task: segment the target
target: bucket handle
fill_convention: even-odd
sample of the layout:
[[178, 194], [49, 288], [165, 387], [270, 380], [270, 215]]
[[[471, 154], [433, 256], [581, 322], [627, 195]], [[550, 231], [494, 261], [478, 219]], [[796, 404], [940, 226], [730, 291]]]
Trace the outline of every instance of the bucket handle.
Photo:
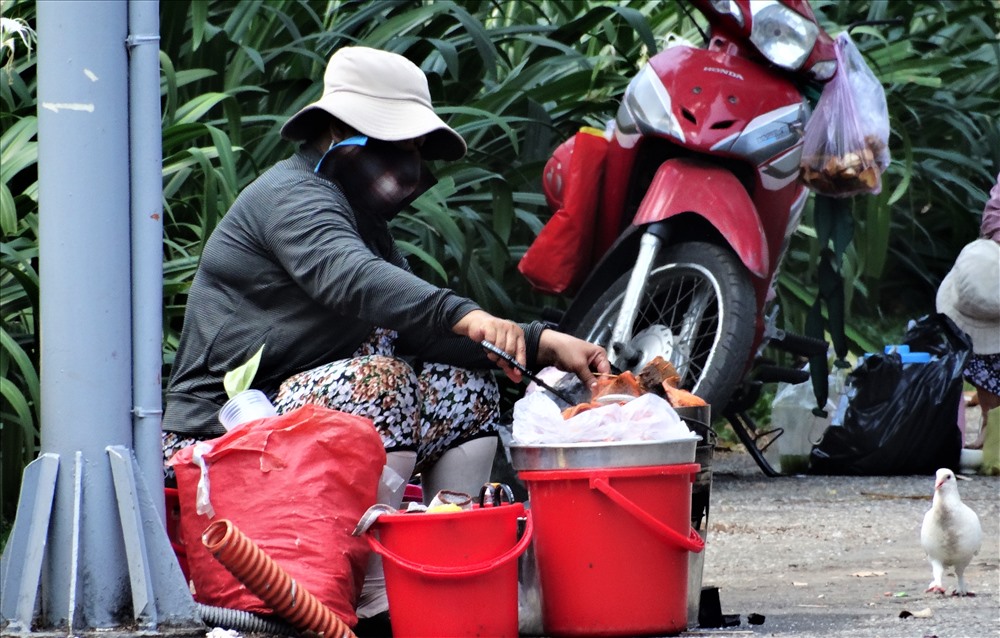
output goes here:
[[610, 485], [606, 478], [598, 477], [590, 477], [590, 489], [597, 489], [630, 514], [660, 538], [691, 552], [697, 553], [703, 550], [705, 545], [704, 541], [692, 526], [687, 537], [657, 519]]
[[367, 540], [373, 550], [408, 571], [432, 577], [448, 578], [481, 575], [492, 571], [520, 555], [527, 547], [531, 540], [533, 529], [532, 517], [529, 510], [526, 514], [526, 521], [524, 531], [520, 540], [509, 550], [495, 558], [466, 566], [437, 566], [425, 565], [409, 560], [390, 550], [382, 544], [371, 533], [367, 534]]

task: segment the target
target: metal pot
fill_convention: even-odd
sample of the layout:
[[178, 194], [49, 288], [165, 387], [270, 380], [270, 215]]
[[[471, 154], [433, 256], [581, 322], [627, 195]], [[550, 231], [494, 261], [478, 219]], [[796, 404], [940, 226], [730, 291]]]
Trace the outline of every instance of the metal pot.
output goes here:
[[714, 433], [711, 429], [710, 406], [674, 408], [678, 414], [687, 424], [692, 433], [690, 437], [660, 441], [591, 442], [570, 444], [563, 443], [553, 444], [509, 445], [512, 467], [518, 471], [652, 466], [695, 462], [696, 450], [699, 443], [714, 445]]
[[701, 438], [692, 434], [689, 438], [666, 441], [612, 442], [562, 444], [510, 445], [512, 467], [519, 471], [597, 468], [633, 467], [689, 463], [694, 462], [697, 443]]

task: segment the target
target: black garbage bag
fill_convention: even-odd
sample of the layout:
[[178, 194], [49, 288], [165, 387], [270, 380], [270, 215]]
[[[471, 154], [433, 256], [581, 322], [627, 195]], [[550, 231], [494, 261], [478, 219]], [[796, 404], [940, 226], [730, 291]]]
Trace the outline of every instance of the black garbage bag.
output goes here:
[[904, 363], [898, 353], [870, 355], [847, 377], [848, 404], [841, 423], [829, 426], [822, 439], [811, 451], [810, 471], [817, 474], [855, 475], [892, 475], [933, 474], [940, 468], [958, 469], [962, 440], [958, 424], [958, 409], [963, 386], [963, 370], [972, 350], [970, 338], [944, 314], [933, 314], [919, 319], [906, 333], [902, 342], [913, 352], [928, 352], [932, 359], [926, 363]]

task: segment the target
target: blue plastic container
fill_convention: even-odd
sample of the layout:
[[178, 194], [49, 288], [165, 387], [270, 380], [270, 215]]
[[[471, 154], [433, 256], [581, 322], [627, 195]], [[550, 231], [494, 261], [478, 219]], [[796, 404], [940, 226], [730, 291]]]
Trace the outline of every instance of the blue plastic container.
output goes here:
[[[900, 356], [903, 364], [920, 363], [927, 363], [931, 361], [931, 354], [926, 352], [911, 352], [909, 345], [886, 345], [884, 348], [884, 354], [890, 354], [894, 352]], [[867, 353], [863, 356], [866, 358], [873, 355], [875, 353]]]

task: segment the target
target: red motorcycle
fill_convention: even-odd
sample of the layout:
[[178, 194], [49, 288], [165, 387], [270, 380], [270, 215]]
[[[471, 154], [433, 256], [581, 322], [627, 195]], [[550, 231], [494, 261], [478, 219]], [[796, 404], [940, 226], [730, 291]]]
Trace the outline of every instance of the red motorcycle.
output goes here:
[[705, 48], [678, 43], [651, 57], [628, 85], [616, 116], [605, 132], [582, 132], [557, 149], [544, 170], [545, 193], [553, 210], [592, 220], [574, 258], [578, 269], [556, 287], [542, 280], [555, 271], [543, 231], [521, 262], [521, 270], [539, 289], [576, 296], [558, 323], [561, 329], [606, 347], [616, 368], [637, 372], [657, 354], [672, 362], [687, 388], [725, 415], [766, 474], [775, 474], [761, 453], [766, 444], [744, 413], [757, 397], [747, 390], [747, 380], [801, 382], [806, 378], [801, 370], [755, 369], [753, 364], [768, 343], [808, 356], [826, 352], [826, 342], [785, 334], [775, 327], [774, 289], [782, 260], [810, 193], [799, 176], [803, 131], [811, 111], [805, 87], [819, 88], [838, 71], [834, 44], [805, 0], [689, 0], [710, 22]]

